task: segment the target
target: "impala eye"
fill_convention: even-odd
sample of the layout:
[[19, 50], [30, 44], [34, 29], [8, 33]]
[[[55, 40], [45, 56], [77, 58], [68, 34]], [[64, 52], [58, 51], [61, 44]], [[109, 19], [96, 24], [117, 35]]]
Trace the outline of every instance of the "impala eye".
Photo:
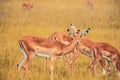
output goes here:
[[76, 30], [79, 32], [80, 32], [80, 30]]
[[71, 29], [67, 29], [67, 32], [71, 31], [69, 30]]
[[90, 30], [90, 28], [87, 29]]

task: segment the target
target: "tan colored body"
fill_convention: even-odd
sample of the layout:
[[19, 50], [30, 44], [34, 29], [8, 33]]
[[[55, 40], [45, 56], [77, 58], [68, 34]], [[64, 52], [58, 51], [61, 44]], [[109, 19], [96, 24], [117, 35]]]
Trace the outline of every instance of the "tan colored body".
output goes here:
[[26, 2], [22, 4], [23, 9], [32, 9], [33, 7], [33, 3], [27, 2]]
[[92, 52], [93, 58], [92, 60], [93, 60], [91, 65], [92, 67], [96, 65], [96, 62], [101, 60], [102, 59], [106, 59], [107, 60], [106, 64], [103, 65], [105, 70], [107, 71], [105, 72], [109, 72], [107, 74], [111, 73], [110, 72], [110, 69], [106, 67], [108, 64], [108, 62], [112, 62], [114, 67], [114, 70], [118, 72], [120, 71], [118, 67], [116, 66], [120, 64], [120, 63], [117, 62], [120, 60], [119, 57], [120, 59], [120, 55], [118, 51], [118, 50], [109, 44], [104, 42], [98, 42], [94, 44], [96, 45], [93, 46]]
[[[96, 66], [96, 62], [99, 61], [105, 71], [104, 73], [103, 71], [103, 74], [107, 74], [105, 73], [109, 70], [109, 66], [106, 64], [108, 64], [108, 60], [107, 60], [101, 56], [103, 55], [109, 57], [112, 61], [118, 57], [119, 55], [118, 51], [116, 50], [118, 49], [116, 49], [110, 45], [106, 43], [102, 42], [96, 42], [96, 43], [85, 37], [81, 38], [79, 38], [79, 40], [80, 44], [76, 46], [76, 49], [75, 47], [74, 52], [75, 52], [71, 59], [69, 59], [68, 63], [70, 70], [71, 68], [73, 63], [77, 58], [80, 54], [81, 53], [82, 53], [90, 57], [92, 61], [91, 65], [90, 63], [90, 68], [94, 73], [94, 70]], [[69, 42], [69, 40], [65, 39], [63, 39], [68, 37], [70, 36], [66, 34], [63, 35], [63, 33], [56, 33], [54, 37], [54, 35], [51, 36], [53, 37], [57, 38], [55, 39], [61, 42], [61, 43], [65, 43], [62, 41], [67, 40], [64, 42]], [[97, 55], [92, 54], [92, 51], [91, 53], [92, 48], [93, 48], [96, 47], [100, 50], [98, 51], [100, 52], [96, 53]], [[65, 37], [64, 37], [65, 35], [67, 36]], [[60, 37], [58, 36], [61, 35]]]
[[73, 39], [71, 36], [63, 32], [57, 32], [53, 33], [51, 36], [50, 35], [48, 39], [53, 40], [59, 41], [61, 43], [66, 45], [70, 44], [70, 43]]
[[[81, 34], [75, 33], [74, 34], [71, 30], [67, 29], [67, 31], [73, 35], [74, 35], [73, 38], [69, 37], [70, 39], [69, 44], [64, 44], [60, 42], [57, 40], [52, 40], [38, 37], [32, 36], [27, 36], [19, 40], [19, 46], [21, 53], [22, 51], [22, 57], [23, 55], [22, 59], [18, 65], [19, 70], [22, 68], [20, 67], [24, 67], [25, 71], [26, 69], [27, 74], [29, 74], [28, 67], [29, 64], [33, 57], [38, 56], [49, 58], [50, 58], [50, 66], [51, 76], [50, 80], [53, 80], [54, 64], [57, 57], [60, 56], [66, 55], [73, 51], [75, 47], [75, 46], [79, 44], [79, 40], [77, 39], [79, 39]], [[88, 32], [88, 31], [84, 33], [82, 33], [83, 36], [87, 34]], [[30, 79], [31, 77], [31, 75], [27, 75], [29, 76]], [[71, 26], [73, 26], [72, 23]]]
[[[29, 36], [25, 37], [20, 40], [19, 41], [19, 46], [23, 56], [23, 58], [19, 64], [18, 65], [19, 71], [23, 65], [23, 67], [24, 67], [27, 73], [28, 74], [29, 74], [28, 69], [28, 65], [32, 59], [32, 58], [36, 56], [49, 57], [51, 61], [50, 63], [51, 79], [52, 80], [53, 80], [53, 75], [54, 65], [55, 59], [59, 56], [65, 55], [71, 52], [75, 47], [77, 41], [74, 39], [71, 41], [69, 45], [65, 45], [60, 43], [60, 42], [52, 40], [42, 38], [33, 36]], [[31, 77], [30, 74], [29, 77]]]

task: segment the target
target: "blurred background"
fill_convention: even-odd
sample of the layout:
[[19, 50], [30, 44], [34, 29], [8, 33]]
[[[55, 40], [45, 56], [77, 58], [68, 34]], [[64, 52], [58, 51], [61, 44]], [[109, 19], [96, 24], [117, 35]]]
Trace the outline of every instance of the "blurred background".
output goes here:
[[[101, 41], [109, 43], [120, 51], [120, 0], [0, 0], [0, 53], [0, 80], [18, 80], [18, 73], [17, 64], [21, 58], [21, 54], [18, 48], [18, 40], [27, 35], [33, 35], [42, 37], [47, 38], [53, 33], [56, 32], [66, 32], [66, 28], [70, 28], [70, 24], [72, 23], [78, 28], [83, 29], [89, 27], [91, 28], [91, 30], [87, 37], [94, 41]], [[96, 73], [94, 76], [87, 68], [89, 64], [89, 58], [83, 55], [82, 55], [74, 62], [73, 75], [71, 76], [68, 75], [64, 56], [61, 60], [61, 58], [57, 59], [55, 67], [55, 80], [108, 80], [108, 76], [102, 76], [101, 73], [101, 67], [98, 62]], [[47, 61], [43, 58], [39, 58], [37, 57], [32, 60], [32, 61], [30, 65], [30, 69], [34, 80], [48, 80], [49, 78], [49, 61]], [[118, 80], [118, 78], [114, 72], [110, 75], [112, 79], [113, 80]], [[28, 79], [27, 78], [24, 71], [22, 74], [22, 79], [24, 80]], [[22, 4], [27, 3], [32, 4], [32, 7], [29, 7]]]

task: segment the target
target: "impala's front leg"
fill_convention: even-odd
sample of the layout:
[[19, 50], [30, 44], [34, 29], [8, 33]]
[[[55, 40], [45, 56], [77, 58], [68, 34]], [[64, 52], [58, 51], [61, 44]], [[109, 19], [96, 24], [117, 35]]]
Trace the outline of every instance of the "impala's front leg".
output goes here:
[[50, 74], [51, 72], [50, 80], [53, 80], [54, 66], [56, 58], [56, 56], [51, 56], [50, 61]]
[[89, 67], [90, 68], [90, 72], [91, 70], [93, 74], [94, 73], [96, 66], [97, 61], [101, 60], [100, 59], [99, 54], [98, 56], [98, 52], [96, 48], [91, 48], [90, 51], [90, 57], [92, 61]]
[[103, 58], [99, 61], [102, 66], [103, 69], [102, 74], [103, 75], [107, 75], [105, 74], [109, 75], [111, 70], [110, 67], [109, 62], [105, 59]]
[[96, 64], [97, 60], [95, 59], [93, 60], [92, 61], [92, 62], [89, 66], [91, 72], [94, 73], [96, 66]]
[[72, 71], [72, 65], [75, 60], [79, 57], [80, 53], [76, 52], [75, 52], [73, 56], [72, 54], [72, 57], [68, 60], [67, 64], [69, 73], [73, 72]]

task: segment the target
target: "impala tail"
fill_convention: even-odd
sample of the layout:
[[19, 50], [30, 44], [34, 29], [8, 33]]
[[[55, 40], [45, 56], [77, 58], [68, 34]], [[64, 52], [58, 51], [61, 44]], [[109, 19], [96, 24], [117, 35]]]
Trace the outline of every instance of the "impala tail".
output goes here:
[[22, 58], [20, 62], [19, 63], [18, 65], [17, 63], [17, 67], [20, 69], [23, 65], [27, 58], [26, 52], [22, 41], [19, 41], [19, 45], [18, 43], [19, 47], [19, 48], [22, 54]]

